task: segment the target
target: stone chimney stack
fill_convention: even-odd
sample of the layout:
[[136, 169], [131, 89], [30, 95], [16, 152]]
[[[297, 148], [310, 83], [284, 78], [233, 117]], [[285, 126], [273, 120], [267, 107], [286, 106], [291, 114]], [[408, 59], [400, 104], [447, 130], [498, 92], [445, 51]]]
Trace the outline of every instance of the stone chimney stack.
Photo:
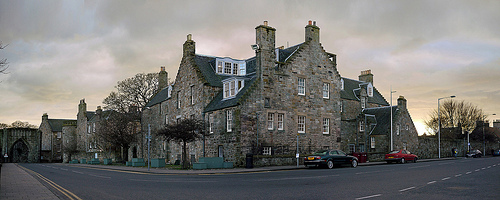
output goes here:
[[190, 34], [188, 34], [187, 37], [187, 39], [183, 45], [183, 57], [194, 56], [195, 54], [195, 43], [192, 39], [192, 35]]
[[361, 71], [361, 75], [357, 76], [359, 77], [359, 81], [368, 82], [372, 84], [373, 86], [373, 73], [372, 75], [371, 70], [363, 70], [365, 71]]
[[320, 29], [317, 25], [316, 27], [316, 21], [314, 21], [314, 22], [310, 20], [305, 28], [305, 42], [310, 41], [311, 41], [315, 43], [319, 43], [320, 41]]
[[42, 122], [45, 121], [49, 120], [48, 119], [48, 114], [47, 113], [43, 113], [42, 118]]
[[168, 74], [165, 70], [165, 68], [166, 67], [162, 66], [158, 76], [159, 86], [158, 91], [159, 91], [167, 87], [168, 87]]
[[87, 107], [86, 102], [85, 104], [85, 99], [81, 99], [78, 107], [78, 114], [80, 114], [85, 117], [86, 117]]
[[275, 51], [275, 35], [276, 29], [272, 27], [268, 26], [268, 22], [264, 20], [264, 24], [256, 27], [256, 44], [257, 46], [253, 49], [256, 51], [257, 67], [257, 73], [258, 77], [262, 78], [265, 83], [268, 78], [269, 75], [270, 77], [271, 69], [274, 67], [276, 58]]
[[399, 96], [399, 98], [397, 100], [398, 105], [398, 109], [401, 111], [403, 111], [407, 109], [407, 100], [403, 97], [405, 96]]
[[101, 106], [97, 106], [96, 114], [98, 115], [102, 115], [102, 110]]

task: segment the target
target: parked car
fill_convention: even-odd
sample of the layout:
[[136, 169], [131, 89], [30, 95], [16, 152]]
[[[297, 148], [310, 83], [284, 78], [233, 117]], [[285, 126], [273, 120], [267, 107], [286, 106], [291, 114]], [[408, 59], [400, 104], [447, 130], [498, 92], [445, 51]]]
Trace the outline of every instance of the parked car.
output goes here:
[[498, 150], [494, 150], [493, 152], [493, 156], [500, 156], [500, 149]]
[[410, 161], [415, 162], [413, 163], [417, 162], [418, 158], [419, 157], [406, 150], [395, 150], [385, 155], [385, 159], [384, 160], [388, 163], [396, 162], [403, 163]]
[[482, 157], [482, 152], [479, 150], [471, 150], [470, 152], [465, 155], [468, 157], [478, 158]]
[[311, 156], [305, 157], [304, 161], [304, 165], [307, 167], [316, 166], [325, 166], [331, 169], [336, 165], [349, 165], [354, 168], [358, 166], [358, 160], [356, 157], [347, 155], [346, 153], [340, 150], [324, 150], [313, 153]]

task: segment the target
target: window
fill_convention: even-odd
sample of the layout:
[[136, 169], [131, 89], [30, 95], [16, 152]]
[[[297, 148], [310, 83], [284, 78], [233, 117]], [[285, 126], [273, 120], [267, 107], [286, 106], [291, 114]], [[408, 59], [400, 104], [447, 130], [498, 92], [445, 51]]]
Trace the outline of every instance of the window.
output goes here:
[[272, 150], [271, 152], [271, 147], [263, 147], [263, 155], [271, 155], [272, 153], [271, 154]]
[[93, 132], [96, 132], [96, 126], [95, 121], [92, 125]]
[[225, 82], [227, 83], [224, 83], [224, 98], [226, 98], [230, 96], [230, 89], [229, 82]]
[[219, 61], [217, 67], [217, 73], [222, 73], [223, 67], [223, 62], [221, 61]]
[[323, 83], [323, 98], [328, 99], [329, 99], [329, 83]]
[[62, 133], [61, 132], [57, 132], [57, 138], [60, 138], [58, 139], [62, 138]]
[[360, 121], [359, 125], [360, 127], [359, 128], [360, 132], [363, 132], [365, 127], [364, 126], [364, 121]]
[[180, 91], [178, 91], [177, 94], [177, 108], [180, 108], [181, 106], [181, 101], [180, 96], [181, 98]]
[[227, 132], [232, 132], [232, 110], [227, 110], [227, 121], [226, 121], [227, 123], [226, 126], [227, 124], [226, 129], [227, 127]]
[[168, 115], [165, 115], [165, 125], [168, 125]]
[[303, 78], [298, 78], [298, 95], [305, 95], [305, 79]]
[[170, 98], [172, 93], [172, 86], [171, 84], [168, 88], [167, 98]]
[[329, 134], [329, 118], [323, 118], [323, 134]]
[[194, 103], [194, 86], [191, 86], [190, 89], [190, 93], [191, 105], [195, 104]]
[[400, 126], [398, 123], [396, 126], [396, 134], [399, 135], [400, 135]]
[[298, 119], [298, 133], [305, 133], [305, 119], [306, 117], [304, 116], [300, 116], [299, 114]]
[[224, 65], [225, 63], [224, 72], [226, 74], [231, 74], [232, 66], [233, 65], [229, 62], [225, 62]]
[[238, 64], [236, 63], [234, 63], [233, 66], [232, 74], [234, 75], [238, 75]]
[[350, 144], [348, 145], [349, 151], [349, 152], [351, 155], [354, 151], [355, 153], [355, 145], [354, 144]]
[[238, 80], [238, 87], [237, 88], [239, 92], [244, 86], [244, 81], [242, 80]]
[[230, 88], [230, 96], [235, 96], [236, 94], [235, 86], [235, 82], [234, 81], [230, 81], [232, 82], [229, 82]]
[[341, 79], [341, 90], [344, 90], [344, 79]]
[[278, 116], [277, 122], [278, 120], [278, 130], [284, 130], [284, 126], [283, 121], [284, 123], [283, 119], [284, 121], [284, 114], [282, 113], [278, 113], [277, 118]]
[[366, 108], [366, 99], [363, 97], [361, 97], [361, 107], [362, 109]]
[[91, 125], [89, 125], [88, 128], [88, 134], [92, 133], [91, 132]]
[[343, 112], [343, 101], [338, 102], [340, 103], [340, 112]]
[[367, 87], [367, 94], [369, 97], [373, 97], [373, 87], [370, 83]]
[[409, 130], [409, 125], [406, 125], [406, 130]]
[[373, 150], [376, 146], [374, 145], [376, 144], [375, 141], [375, 137], [372, 136], [370, 139], [371, 141], [371, 147]]
[[274, 113], [268, 113], [268, 130], [273, 130], [274, 126], [273, 128], [274, 117]]
[[209, 133], [213, 133], [214, 131], [213, 130], [214, 126], [213, 117], [210, 113], [208, 116], [209, 120], [208, 118], [209, 122]]

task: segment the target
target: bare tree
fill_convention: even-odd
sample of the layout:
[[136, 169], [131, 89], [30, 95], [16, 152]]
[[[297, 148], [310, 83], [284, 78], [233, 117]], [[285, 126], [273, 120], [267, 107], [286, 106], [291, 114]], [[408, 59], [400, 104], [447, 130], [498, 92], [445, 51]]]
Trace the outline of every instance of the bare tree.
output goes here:
[[[2, 59], [0, 59], [0, 73], [5, 74], [7, 69], [8, 69], [8, 65], [7, 65], [8, 63], [6, 58]], [[0, 40], [0, 50], [3, 50], [7, 45], [4, 46]]]
[[182, 143], [182, 168], [189, 168], [189, 165], [187, 157], [187, 148], [186, 150], [187, 143], [193, 142], [202, 137], [204, 133], [204, 122], [201, 120], [192, 119], [188, 118], [182, 120], [177, 123], [169, 124], [163, 129], [158, 132], [159, 135], [164, 135], [167, 140], [171, 140], [177, 142]]
[[131, 143], [135, 142], [136, 138], [136, 134], [140, 125], [139, 118], [139, 114], [135, 112], [124, 113], [112, 112], [107, 118], [100, 121], [100, 123], [97, 137], [102, 141], [101, 146], [105, 149], [111, 148], [119, 151], [122, 156], [122, 161], [126, 161], [128, 158], [128, 149]]
[[[469, 102], [461, 101], [454, 101], [451, 99], [443, 102], [440, 106], [440, 114], [441, 128], [447, 128], [460, 127], [463, 131], [472, 132], [476, 126], [476, 122], [484, 120], [486, 116], [482, 110], [475, 105]], [[436, 109], [431, 112], [429, 120], [425, 121], [426, 127], [436, 133], [438, 132], [439, 123], [438, 110]]]
[[132, 77], [118, 82], [117, 86], [115, 86], [118, 92], [111, 92], [110, 95], [103, 100], [104, 108], [118, 111], [123, 113], [128, 112], [128, 108], [132, 106], [137, 106], [141, 110], [158, 91], [158, 75], [155, 73], [151, 73], [147, 74], [143, 73], [139, 73]]

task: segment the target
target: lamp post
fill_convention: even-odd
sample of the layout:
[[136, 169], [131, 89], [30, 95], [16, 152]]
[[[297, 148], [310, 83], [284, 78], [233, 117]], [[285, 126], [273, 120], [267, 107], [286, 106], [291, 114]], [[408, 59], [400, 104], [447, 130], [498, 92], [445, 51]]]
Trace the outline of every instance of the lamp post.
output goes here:
[[390, 90], [390, 116], [391, 132], [390, 138], [391, 142], [390, 140], [391, 146], [390, 150], [392, 153], [393, 149], [393, 121], [392, 104], [392, 94], [396, 92], [392, 90], [392, 84], [390, 87], [391, 92]]
[[442, 99], [449, 98], [453, 98], [457, 96], [448, 96], [450, 97], [446, 97], [438, 98], [438, 158], [441, 158], [441, 154], [440, 137], [441, 124], [440, 115], [440, 100]]
[[150, 132], [151, 128], [149, 127], [151, 127], [149, 123], [148, 126], [148, 136], [146, 136], [146, 139], [148, 139], [147, 143], [148, 141], [148, 172], [150, 169], [150, 150], [151, 134], [151, 130]]
[[[485, 133], [484, 131], [485, 121], [487, 121], [488, 114], [487, 116], [486, 114], [485, 119], [487, 119], [482, 122], [482, 127], [483, 131], [482, 129], [483, 135], [483, 155], [486, 155], [485, 144]], [[488, 128], [489, 126], [489, 121], [488, 123]], [[490, 114], [493, 115], [497, 115], [495, 114]]]

